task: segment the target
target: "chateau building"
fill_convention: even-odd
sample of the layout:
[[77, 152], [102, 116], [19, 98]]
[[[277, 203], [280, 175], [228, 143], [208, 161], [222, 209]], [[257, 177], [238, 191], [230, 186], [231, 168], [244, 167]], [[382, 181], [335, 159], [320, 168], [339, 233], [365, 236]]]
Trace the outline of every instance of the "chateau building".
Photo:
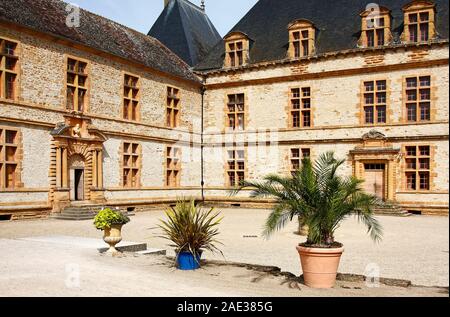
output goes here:
[[300, 166], [302, 157], [317, 158], [322, 152], [333, 151], [346, 161], [343, 173], [365, 179], [364, 188], [392, 206], [424, 214], [448, 214], [449, 94], [448, 0], [396, 0], [371, 2], [362, 0], [283, 0], [260, 0], [222, 40], [206, 14], [204, 5], [199, 7], [186, 0], [165, 0], [165, 9], [147, 35], [58, 0], [0, 0], [0, 220], [56, 215], [71, 207], [115, 206], [137, 210], [174, 202], [178, 197], [194, 197], [210, 203], [249, 206], [266, 206], [271, 200], [253, 200], [246, 191], [231, 197], [229, 191], [243, 179], [259, 179], [269, 173], [290, 174]]

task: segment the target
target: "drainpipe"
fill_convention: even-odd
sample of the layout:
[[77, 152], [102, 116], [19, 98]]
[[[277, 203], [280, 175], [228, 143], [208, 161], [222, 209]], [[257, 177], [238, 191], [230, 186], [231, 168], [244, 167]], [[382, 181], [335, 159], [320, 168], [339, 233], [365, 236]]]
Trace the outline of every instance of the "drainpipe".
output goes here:
[[[204, 179], [204, 97], [206, 89], [204, 85], [205, 84], [202, 84], [201, 91], [201, 195], [203, 204], [205, 202], [204, 187], [205, 184]], [[205, 79], [204, 78], [202, 83], [205, 83]]]

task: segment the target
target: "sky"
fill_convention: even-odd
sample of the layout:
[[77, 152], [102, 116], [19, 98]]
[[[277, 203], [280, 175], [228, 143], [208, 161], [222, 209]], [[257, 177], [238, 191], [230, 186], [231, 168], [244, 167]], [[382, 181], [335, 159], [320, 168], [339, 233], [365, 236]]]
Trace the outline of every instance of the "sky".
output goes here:
[[[66, 0], [64, 1], [79, 5], [82, 8], [110, 19], [143, 33], [147, 34], [151, 27], [163, 10], [164, 4], [164, 0]], [[226, 35], [231, 28], [256, 4], [257, 0], [205, 0], [206, 11], [210, 19], [222, 36]], [[193, 3], [200, 6], [201, 0], [190, 0]]]

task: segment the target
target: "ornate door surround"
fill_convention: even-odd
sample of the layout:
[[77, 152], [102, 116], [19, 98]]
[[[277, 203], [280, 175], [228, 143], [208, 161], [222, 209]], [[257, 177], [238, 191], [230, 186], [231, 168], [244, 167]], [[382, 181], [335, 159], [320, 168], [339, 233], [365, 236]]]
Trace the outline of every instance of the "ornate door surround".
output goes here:
[[84, 167], [84, 201], [95, 203], [105, 202], [103, 182], [103, 144], [107, 138], [99, 131], [91, 125], [91, 120], [81, 115], [67, 115], [64, 122], [58, 123], [51, 133], [53, 138], [53, 142], [50, 171], [50, 200], [53, 206], [53, 212], [59, 212], [64, 208], [71, 205], [70, 184], [70, 163], [74, 157], [82, 160]]
[[383, 200], [390, 201], [396, 201], [397, 173], [400, 163], [400, 156], [401, 152], [400, 148], [395, 148], [387, 142], [387, 137], [382, 133], [372, 129], [370, 132], [363, 135], [362, 138], [362, 145], [356, 146], [354, 150], [350, 151], [350, 155], [352, 160], [353, 172], [354, 176], [360, 179], [364, 179], [365, 175], [365, 164], [384, 164], [384, 179]]

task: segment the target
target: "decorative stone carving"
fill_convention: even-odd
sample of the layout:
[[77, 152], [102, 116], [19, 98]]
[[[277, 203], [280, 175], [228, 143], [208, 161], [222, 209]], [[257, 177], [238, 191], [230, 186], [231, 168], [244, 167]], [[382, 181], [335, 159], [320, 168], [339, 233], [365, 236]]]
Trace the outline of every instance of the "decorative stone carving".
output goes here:
[[372, 130], [362, 136], [362, 139], [365, 140], [387, 140], [386, 135], [376, 130]]
[[69, 163], [70, 168], [85, 168], [85, 162], [84, 158], [80, 155], [79, 154], [75, 154], [71, 156], [70, 161], [70, 165]]
[[76, 124], [76, 126], [72, 128], [72, 134], [75, 138], [76, 137], [80, 138], [81, 136], [81, 129], [79, 124]]
[[57, 136], [60, 135], [64, 135], [64, 133], [71, 127], [64, 122], [60, 122], [56, 124], [55, 128], [51, 131], [51, 135]]

